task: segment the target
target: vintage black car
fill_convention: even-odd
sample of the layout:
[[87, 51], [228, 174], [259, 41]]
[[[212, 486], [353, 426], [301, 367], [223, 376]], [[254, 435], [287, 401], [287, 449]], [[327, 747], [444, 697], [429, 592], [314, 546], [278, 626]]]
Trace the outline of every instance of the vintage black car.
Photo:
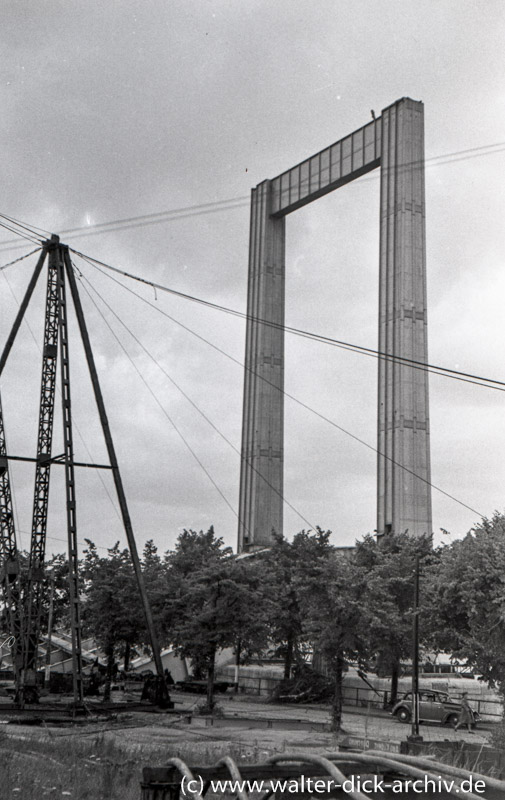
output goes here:
[[[444, 724], [455, 725], [458, 719], [461, 708], [460, 703], [444, 692], [429, 690], [424, 690], [419, 693], [419, 720], [429, 722], [435, 721]], [[396, 703], [391, 711], [392, 715], [402, 722], [409, 723], [412, 717], [412, 692], [407, 692], [401, 700]], [[474, 711], [474, 726], [480, 718], [478, 713]]]

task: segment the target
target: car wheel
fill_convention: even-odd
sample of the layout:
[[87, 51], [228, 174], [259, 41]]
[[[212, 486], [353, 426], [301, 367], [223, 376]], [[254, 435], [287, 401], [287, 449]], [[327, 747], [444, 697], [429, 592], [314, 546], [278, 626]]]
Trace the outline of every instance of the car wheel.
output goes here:
[[410, 711], [406, 708], [401, 707], [396, 713], [396, 715], [400, 722], [404, 723], [408, 723], [411, 719], [411, 715]]
[[446, 722], [446, 724], [448, 724], [452, 727], [454, 727], [457, 723], [459, 718], [459, 714], [451, 714], [447, 717]]

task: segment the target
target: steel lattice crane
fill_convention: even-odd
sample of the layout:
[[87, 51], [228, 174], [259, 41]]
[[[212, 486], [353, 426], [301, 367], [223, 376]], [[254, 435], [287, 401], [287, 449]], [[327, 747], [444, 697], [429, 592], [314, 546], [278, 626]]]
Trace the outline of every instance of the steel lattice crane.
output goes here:
[[[83, 700], [82, 647], [79, 589], [75, 481], [75, 467], [109, 468], [112, 472], [123, 522], [138, 584], [157, 671], [157, 701], [166, 706], [170, 704], [165, 682], [159, 646], [145, 587], [128, 508], [73, 268], [67, 246], [61, 243], [54, 234], [44, 245], [0, 360], [1, 375], [47, 255], [48, 267], [37, 452], [36, 460], [7, 454], [1, 405], [0, 410], [0, 557], [2, 565], [2, 584], [4, 604], [8, 612], [9, 631], [16, 641], [13, 652], [18, 704], [37, 699], [36, 676], [42, 605], [50, 477], [52, 464], [64, 465], [67, 519], [70, 614], [72, 640], [74, 704], [81, 705]], [[74, 461], [71, 404], [68, 325], [67, 282], [69, 287], [77, 319], [109, 459], [109, 465], [85, 464]], [[23, 596], [21, 592], [19, 555], [16, 544], [8, 462], [12, 459], [35, 461], [35, 486], [27, 584]], [[60, 365], [64, 453], [53, 457], [52, 450], [58, 358]]]
[[[2, 597], [8, 629], [12, 639], [12, 661], [16, 687], [16, 699], [20, 705], [24, 705], [25, 689], [26, 637], [24, 597], [22, 593], [20, 560], [17, 546], [12, 501], [12, 495], [2, 406], [0, 400], [0, 549]], [[8, 339], [0, 359], [0, 374], [2, 373], [27, 306], [47, 254], [47, 246], [44, 246]]]

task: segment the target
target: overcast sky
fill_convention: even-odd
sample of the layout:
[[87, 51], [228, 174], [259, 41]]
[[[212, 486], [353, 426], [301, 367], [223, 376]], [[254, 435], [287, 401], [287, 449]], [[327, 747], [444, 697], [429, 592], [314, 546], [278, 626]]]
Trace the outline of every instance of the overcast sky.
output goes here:
[[[52, 232], [90, 225], [90, 229], [61, 239], [98, 259], [173, 288], [245, 312], [246, 302], [250, 189], [360, 127], [394, 101], [406, 95], [425, 103], [429, 356], [431, 362], [504, 380], [505, 217], [503, 183], [505, 138], [504, 69], [504, 7], [501, 0], [159, 0], [98, 2], [16, 0], [2, 4], [1, 140], [2, 212]], [[211, 523], [228, 544], [236, 546], [239, 457], [177, 389], [176, 383], [233, 446], [240, 448], [243, 373], [238, 365], [194, 334], [243, 361], [245, 322], [120, 279], [156, 307], [150, 307], [78, 259], [76, 265], [152, 356], [152, 361], [96, 295], [95, 300], [155, 396], [150, 393], [83, 289], [83, 300], [139, 547], [150, 537], [165, 551], [183, 528], [206, 529]], [[379, 171], [374, 172], [289, 216], [287, 224], [287, 324], [374, 348], [377, 344]], [[472, 508], [473, 512], [434, 490], [434, 527], [461, 536], [482, 516], [505, 509], [505, 399], [502, 393], [433, 376], [430, 380], [433, 483]], [[346, 545], [375, 528], [376, 455], [288, 398], [286, 405], [285, 496], [301, 516], [286, 507], [284, 533], [289, 537], [309, 523], [334, 531], [333, 542]], [[372, 445], [376, 444], [376, 360], [287, 336], [286, 391]], [[35, 455], [45, 290], [42, 279], [4, 374], [1, 387], [10, 453]], [[79, 539], [90, 538], [104, 548], [123, 538], [110, 475], [80, 470], [77, 490]], [[76, 459], [104, 461], [105, 452], [73, 318], [71, 357]], [[97, 235], [91, 226], [108, 221], [237, 198], [244, 200], [231, 208]], [[0, 334], [4, 342], [35, 261], [34, 255], [0, 274]], [[28, 547], [33, 495], [33, 465], [11, 468], [21, 544]], [[63, 551], [66, 533], [61, 467], [53, 467], [48, 551]], [[14, 238], [0, 228], [0, 266], [33, 248], [1, 244]], [[168, 420], [169, 416], [229, 503], [224, 500]], [[61, 452], [61, 419], [55, 421], [55, 452]]]

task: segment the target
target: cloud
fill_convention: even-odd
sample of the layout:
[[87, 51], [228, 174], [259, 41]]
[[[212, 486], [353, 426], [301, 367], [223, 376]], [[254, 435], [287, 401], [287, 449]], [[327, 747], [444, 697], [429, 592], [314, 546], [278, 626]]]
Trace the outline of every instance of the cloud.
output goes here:
[[[472, 3], [429, 4], [429, 14], [415, 2], [319, 2], [313, 9], [298, 0], [242, 3], [188, 1], [75, 5], [53, 0], [39, 7], [26, 3], [6, 4], [2, 28], [4, 64], [0, 79], [3, 114], [0, 123], [3, 211], [52, 231], [82, 225], [88, 213], [94, 223], [249, 194], [251, 186], [277, 174], [365, 123], [369, 116], [405, 94], [425, 102], [427, 156], [439, 155], [501, 141], [504, 122], [495, 77], [502, 60], [500, 5], [491, 2], [486, 16]], [[426, 174], [430, 359], [501, 377], [503, 216], [502, 153], [428, 167]], [[181, 441], [84, 293], [83, 298], [112, 429], [140, 543], [151, 536], [163, 547], [172, 545], [181, 527], [203, 528], [212, 522], [228, 544], [235, 544], [236, 518]], [[378, 237], [378, 181], [371, 175], [294, 214], [287, 222], [287, 320], [291, 324], [373, 347], [377, 340]], [[69, 241], [99, 259], [189, 293], [244, 310], [247, 290], [248, 208], [241, 208]], [[343, 545], [375, 527], [375, 457], [371, 452], [290, 401], [286, 403], [286, 495], [307, 519], [335, 530]], [[431, 400], [434, 481], [486, 514], [500, 506], [504, 475], [499, 454], [502, 428], [497, 394], [432, 377]], [[243, 377], [239, 366], [77, 259], [76, 265], [186, 393], [235, 445], [239, 445]], [[286, 387], [296, 396], [374, 446], [376, 361], [287, 337]], [[235, 509], [238, 501], [239, 458], [163, 375], [104, 306], [100, 307], [147, 381]], [[21, 331], [2, 383], [7, 430], [12, 446], [32, 455], [35, 448], [41, 357], [28, 331]], [[244, 351], [244, 322], [132, 285], [143, 297], [240, 361]], [[93, 533], [100, 545], [110, 545], [120, 536], [116, 513], [97, 476], [86, 473], [77, 489], [80, 535]], [[76, 422], [94, 458], [104, 459], [104, 447], [72, 318], [71, 369]], [[435, 525], [461, 534], [475, 521], [472, 512], [434, 494]], [[17, 505], [28, 529], [32, 500], [28, 469], [18, 470]], [[44, 290], [41, 284], [28, 315], [38, 343], [42, 342]], [[57, 497], [59, 477], [52, 488], [52, 535], [65, 538], [64, 509]], [[5, 283], [1, 299], [0, 333], [5, 341], [16, 307]], [[19, 299], [28, 280], [29, 264], [7, 272]], [[292, 511], [286, 511], [286, 534], [307, 526]], [[55, 420], [55, 442], [61, 441], [61, 420]], [[86, 449], [76, 434], [76, 451], [84, 458]]]

